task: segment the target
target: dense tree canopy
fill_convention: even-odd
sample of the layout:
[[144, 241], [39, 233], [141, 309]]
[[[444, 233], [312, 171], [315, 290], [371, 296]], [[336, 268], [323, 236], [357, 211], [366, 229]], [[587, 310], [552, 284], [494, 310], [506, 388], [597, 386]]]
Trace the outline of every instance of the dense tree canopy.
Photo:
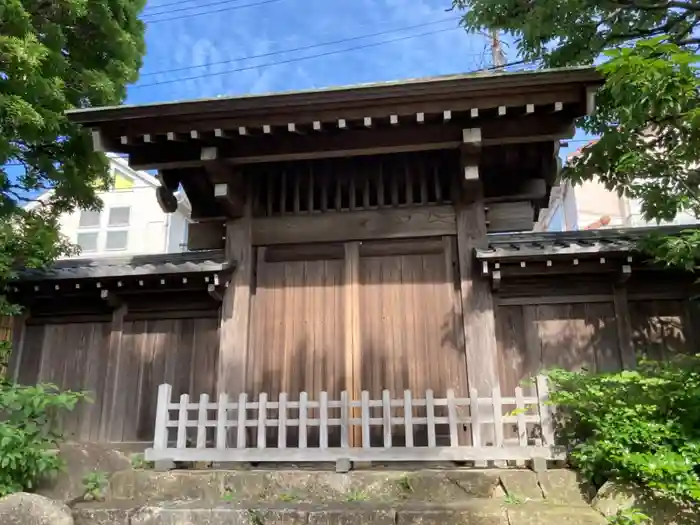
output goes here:
[[[96, 207], [95, 188], [107, 183], [106, 163], [103, 155], [93, 152], [90, 134], [68, 121], [64, 111], [73, 108], [121, 103], [125, 97], [127, 84], [136, 80], [145, 49], [143, 23], [137, 18], [146, 0], [3, 0], [0, 4], [0, 285], [6, 284], [17, 264], [42, 265], [69, 248], [56, 231], [55, 219], [58, 213], [77, 207]], [[22, 207], [38, 193], [52, 189], [51, 197], [28, 213]], [[0, 291], [0, 314], [8, 307]]]
[[[642, 201], [642, 208], [648, 220], [669, 220], [682, 210], [700, 217], [700, 175], [697, 170], [700, 153], [700, 121], [698, 51], [700, 40], [697, 30], [700, 23], [700, 0], [453, 0], [453, 7], [466, 10], [462, 23], [470, 30], [499, 29], [514, 37], [520, 57], [550, 67], [597, 63], [607, 81], [597, 96], [597, 114], [581, 119], [578, 126], [601, 138], [585, 148], [563, 173], [575, 183], [597, 176], [610, 189]], [[700, 251], [700, 233], [689, 230], [681, 237], [654, 244], [657, 256], [671, 263], [692, 266]]]

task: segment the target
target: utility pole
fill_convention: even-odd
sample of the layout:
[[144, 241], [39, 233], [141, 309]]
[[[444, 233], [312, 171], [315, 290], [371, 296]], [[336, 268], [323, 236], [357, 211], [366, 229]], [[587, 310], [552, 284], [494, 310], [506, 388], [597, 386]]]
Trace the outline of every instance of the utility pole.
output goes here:
[[505, 65], [505, 55], [502, 48], [501, 43], [497, 29], [491, 29], [490, 33], [491, 39], [492, 65], [495, 68], [501, 67]]

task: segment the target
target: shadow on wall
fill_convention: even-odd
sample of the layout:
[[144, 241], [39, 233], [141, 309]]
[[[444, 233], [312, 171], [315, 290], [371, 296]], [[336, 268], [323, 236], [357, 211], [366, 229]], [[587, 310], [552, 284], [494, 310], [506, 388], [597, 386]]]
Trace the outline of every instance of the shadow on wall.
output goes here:
[[[587, 304], [500, 306], [497, 311], [497, 335], [499, 347], [501, 383], [509, 392], [524, 381], [546, 368], [558, 367], [570, 370], [587, 370], [597, 372], [615, 371], [622, 368], [622, 358], [613, 303], [589, 303]], [[638, 354], [654, 359], [663, 359], [673, 354], [697, 351], [694, 325], [700, 318], [693, 314], [696, 308], [692, 303], [679, 301], [646, 301], [630, 303], [630, 311], [633, 346]]]

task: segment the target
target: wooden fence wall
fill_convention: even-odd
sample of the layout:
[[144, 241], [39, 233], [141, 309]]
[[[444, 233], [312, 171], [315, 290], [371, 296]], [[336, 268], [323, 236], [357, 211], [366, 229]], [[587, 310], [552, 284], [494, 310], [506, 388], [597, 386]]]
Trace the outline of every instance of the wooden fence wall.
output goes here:
[[550, 284], [547, 293], [535, 285], [518, 287], [497, 295], [496, 322], [499, 356], [501, 387], [508, 391], [545, 368], [558, 367], [574, 370], [612, 371], [622, 369], [637, 353], [652, 359], [665, 359], [676, 353], [697, 353], [700, 340], [700, 305], [688, 298], [688, 290], [673, 282], [651, 289], [643, 283], [632, 282], [624, 288], [608, 282], [594, 281], [568, 285], [560, 283], [558, 289]]
[[[395, 396], [407, 389], [421, 391], [430, 388], [440, 397], [450, 388], [459, 396], [468, 395], [464, 342], [460, 340], [459, 304], [449, 237], [415, 249], [409, 244], [365, 243], [353, 257], [358, 266], [348, 265], [348, 255], [342, 247], [324, 257], [310, 257], [294, 260], [272, 250], [259, 254], [251, 320], [251, 339], [245, 391], [253, 398], [265, 391], [273, 400], [281, 392], [309, 392], [310, 400], [324, 389], [335, 399], [343, 389], [356, 395], [367, 389], [375, 399], [385, 387]], [[52, 381], [60, 387], [94, 392], [95, 403], [81, 405], [64, 419], [64, 429], [71, 439], [142, 443], [152, 441], [158, 384], [172, 384], [174, 396], [206, 394], [215, 399], [219, 346], [219, 314], [217, 308], [194, 309], [185, 302], [170, 300], [139, 309], [136, 304], [107, 315], [36, 317], [15, 325], [13, 361], [20, 382]], [[676, 352], [697, 352], [700, 339], [700, 305], [687, 299], [687, 286], [654, 277], [655, 287], [633, 278], [624, 288], [595, 276], [567, 284], [558, 277], [540, 277], [536, 283], [525, 280], [505, 284], [494, 296], [501, 391], [508, 392], [544, 368], [559, 366], [570, 369], [615, 370], [627, 364], [636, 349], [653, 358], [666, 358]], [[343, 285], [349, 271], [356, 272], [357, 288]], [[358, 309], [359, 318], [347, 317], [349, 300]], [[525, 395], [534, 395], [533, 387], [524, 385]], [[357, 329], [357, 343], [347, 335]]]
[[177, 311], [171, 305], [167, 310], [129, 313], [126, 308], [117, 309], [113, 316], [100, 316], [96, 318], [44, 317], [30, 318], [24, 325], [13, 349], [13, 367], [18, 381], [25, 384], [50, 381], [63, 389], [91, 392], [93, 403], [80, 402], [74, 411], [62, 418], [63, 430], [68, 439], [86, 441], [147, 442], [152, 440], [158, 385], [168, 381], [179, 394], [193, 391], [215, 395], [219, 338], [217, 310]]

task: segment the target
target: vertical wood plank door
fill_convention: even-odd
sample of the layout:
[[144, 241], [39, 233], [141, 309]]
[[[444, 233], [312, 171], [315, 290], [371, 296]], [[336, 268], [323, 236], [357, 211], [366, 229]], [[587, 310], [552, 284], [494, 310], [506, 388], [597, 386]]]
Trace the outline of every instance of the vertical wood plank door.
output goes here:
[[[247, 358], [246, 389], [248, 396], [256, 399], [260, 393], [267, 393], [270, 401], [277, 401], [281, 392], [287, 393], [289, 400], [298, 400], [300, 392], [307, 391], [311, 401], [318, 401], [320, 391], [327, 391], [330, 399], [339, 399], [340, 392], [346, 388], [348, 373], [345, 368], [344, 345], [344, 248], [342, 244], [332, 245], [298, 245], [258, 248], [251, 307], [250, 341]], [[267, 433], [267, 441], [270, 446], [277, 446], [277, 435], [271, 428]], [[318, 439], [317, 433], [309, 431], [308, 446], [314, 446]], [[296, 433], [290, 432], [287, 438], [290, 445], [297, 443]], [[339, 436], [329, 436], [329, 444], [337, 446], [335, 439]], [[291, 409], [286, 417], [296, 417], [296, 409]], [[310, 410], [309, 417], [317, 417], [317, 409]], [[276, 410], [269, 410], [269, 417], [276, 417]], [[331, 410], [328, 417], [340, 417]]]
[[[468, 396], [466, 361], [462, 336], [463, 330], [452, 253], [452, 239], [446, 238], [400, 241], [364, 242], [360, 248], [360, 348], [361, 376], [356, 380], [360, 390], [369, 390], [372, 399], [379, 399], [383, 389], [388, 389], [394, 399], [402, 398], [405, 389], [411, 389], [416, 396], [431, 388], [437, 397], [445, 397], [448, 389], [454, 389], [457, 396]], [[396, 428], [394, 439], [397, 443], [403, 442], [402, 429]], [[372, 446], [380, 436], [372, 435]], [[426, 436], [415, 436], [418, 443]], [[425, 414], [413, 413], [420, 418]]]

